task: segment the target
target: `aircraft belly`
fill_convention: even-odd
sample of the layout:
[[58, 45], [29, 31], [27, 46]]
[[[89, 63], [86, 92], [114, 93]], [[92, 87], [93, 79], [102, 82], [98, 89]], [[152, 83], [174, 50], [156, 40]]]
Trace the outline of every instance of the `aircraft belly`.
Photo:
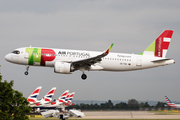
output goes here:
[[18, 63], [22, 65], [28, 65], [28, 60], [24, 60], [26, 59], [22, 60], [19, 60]]
[[49, 67], [53, 67], [54, 66], [53, 62], [50, 62], [46, 61], [46, 66]]

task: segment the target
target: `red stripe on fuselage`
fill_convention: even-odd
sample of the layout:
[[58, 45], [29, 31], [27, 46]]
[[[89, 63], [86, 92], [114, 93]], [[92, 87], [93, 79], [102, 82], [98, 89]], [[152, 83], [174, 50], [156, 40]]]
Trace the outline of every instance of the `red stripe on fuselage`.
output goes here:
[[56, 55], [57, 54], [53, 51], [55, 50], [49, 49], [42, 49], [41, 52], [41, 66], [45, 66], [46, 61], [53, 61], [55, 59]]

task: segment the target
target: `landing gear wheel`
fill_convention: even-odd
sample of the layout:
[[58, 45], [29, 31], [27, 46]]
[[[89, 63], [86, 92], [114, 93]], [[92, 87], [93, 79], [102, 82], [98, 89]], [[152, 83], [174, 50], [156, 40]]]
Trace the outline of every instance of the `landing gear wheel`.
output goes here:
[[27, 65], [26, 70], [24, 73], [26, 75], [28, 75], [29, 65], [28, 67]]
[[23, 74], [28, 75], [28, 71], [27, 71]]
[[86, 74], [82, 74], [81, 78], [84, 80], [88, 77], [87, 76]]

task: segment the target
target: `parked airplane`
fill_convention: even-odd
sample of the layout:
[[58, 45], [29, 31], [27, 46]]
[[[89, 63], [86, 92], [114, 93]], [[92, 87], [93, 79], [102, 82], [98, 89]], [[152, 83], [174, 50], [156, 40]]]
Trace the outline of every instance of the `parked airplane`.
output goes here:
[[66, 98], [69, 92], [69, 90], [66, 90], [56, 101], [51, 103], [48, 107], [58, 107], [63, 104], [66, 103], [67, 103]]
[[72, 100], [75, 94], [75, 92], [74, 92], [70, 94], [70, 99], [69, 97], [68, 103], [72, 103]]
[[65, 93], [67, 93], [66, 90], [63, 94], [63, 95], [60, 96], [58, 100], [59, 100], [59, 103], [56, 99], [56, 102], [50, 104], [52, 105], [48, 106], [49, 107], [62, 108], [60, 109], [64, 110], [66, 109], [64, 108], [72, 105], [76, 105], [73, 103], [72, 104], [72, 100], [74, 96], [75, 92], [71, 93], [66, 94], [66, 98], [65, 95]]
[[166, 101], [169, 107], [176, 108], [180, 108], [180, 104], [176, 104], [171, 101], [168, 97], [169, 96], [165, 96]]
[[29, 105], [33, 105], [37, 103], [37, 98], [41, 90], [42, 86], [40, 86], [36, 88], [33, 92], [27, 99], [27, 101], [31, 104]]
[[52, 108], [64, 108], [65, 104], [71, 104], [69, 103], [68, 102], [68, 101], [70, 98], [71, 97], [72, 100], [73, 96], [70, 96], [69, 92], [69, 90], [66, 90], [56, 101], [47, 103], [47, 104], [33, 106], [33, 107], [38, 108], [49, 108], [47, 109]]
[[84, 81], [87, 77], [86, 73], [85, 75], [85, 70], [92, 71], [128, 71], [145, 69], [150, 68], [167, 65], [175, 63], [176, 62], [172, 59], [165, 58], [171, 39], [173, 32], [172, 30], [166, 30], [155, 40], [154, 40], [152, 44], [140, 54], [135, 54], [113, 53], [109, 53], [113, 45], [113, 44], [106, 50], [103, 52], [88, 51], [80, 50], [58, 49], [47, 48], [29, 47], [25, 47], [16, 49], [12, 52], [6, 55], [5, 58], [8, 62], [14, 63], [16, 64], [27, 65], [27, 70], [24, 75], [28, 75], [29, 66], [39, 66], [54, 67], [54, 72], [57, 73], [66, 74], [70, 74], [75, 71], [78, 70], [82, 71], [83, 73], [81, 77]]
[[74, 105], [74, 103], [72, 103], [72, 100], [75, 94], [75, 92], [71, 93], [69, 93], [69, 98], [65, 101], [67, 101], [67, 103], [63, 105], [67, 106]]
[[40, 101], [36, 100], [34, 104], [30, 104], [31, 107], [40, 106], [42, 106], [51, 102], [53, 97], [56, 90], [56, 87], [53, 87]]

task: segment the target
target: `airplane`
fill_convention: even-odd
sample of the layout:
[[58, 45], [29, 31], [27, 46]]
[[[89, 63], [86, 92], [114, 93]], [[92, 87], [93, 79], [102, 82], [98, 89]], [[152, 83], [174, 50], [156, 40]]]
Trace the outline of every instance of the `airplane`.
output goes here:
[[72, 103], [72, 100], [75, 94], [75, 92], [71, 93], [69, 93], [69, 99], [68, 99], [66, 104], [64, 105], [67, 106], [74, 105], [76, 104]]
[[66, 98], [69, 92], [69, 90], [66, 90], [56, 101], [51, 103], [48, 107], [58, 107], [63, 104], [66, 103], [67, 103]]
[[41, 90], [42, 86], [40, 86], [36, 88], [33, 92], [34, 93], [31, 93], [29, 97], [28, 96], [27, 101], [31, 104], [29, 105], [33, 105], [37, 103], [37, 98]]
[[38, 100], [36, 105], [38, 106], [50, 103], [51, 102], [53, 97], [56, 90], [56, 87], [54, 87], [40, 100], [39, 102]]
[[69, 91], [70, 90], [66, 90], [56, 101], [47, 103], [48, 104], [39, 105], [35, 104], [37, 105], [32, 107], [36, 108], [40, 108], [38, 107], [43, 108], [49, 108], [47, 109], [54, 108], [62, 108], [62, 106], [64, 106], [67, 102], [68, 104], [68, 101], [70, 97], [69, 93], [68, 95]]
[[127, 71], [140, 70], [150, 68], [167, 65], [176, 63], [173, 59], [166, 58], [166, 56], [173, 32], [173, 30], [165, 30], [162, 34], [147, 47], [142, 53], [136, 54], [114, 53], [110, 53], [111, 48], [113, 47], [113, 42], [110, 47], [103, 52], [89, 51], [81, 50], [59, 49], [47, 48], [31, 47], [26, 47], [18, 48], [13, 51], [5, 56], [5, 60], [12, 63], [23, 65], [27, 66], [24, 75], [28, 75], [29, 66], [38, 66], [53, 67], [55, 73], [66, 74], [73, 74], [71, 73], [78, 70], [82, 71], [82, 73], [81, 77], [84, 81], [87, 77], [85, 73], [86, 69], [88, 71]]
[[169, 107], [176, 108], [180, 108], [180, 104], [176, 104], [171, 101], [168, 97], [169, 96], [165, 96], [166, 101]]
[[56, 90], [56, 87], [53, 87], [42, 99], [38, 101], [37, 99], [36, 102], [34, 104], [30, 104], [31, 107], [40, 106], [42, 106], [51, 102], [54, 94]]
[[69, 97], [68, 103], [72, 103], [72, 100], [75, 94], [75, 92], [74, 92], [70, 94], [70, 99]]
[[66, 90], [56, 101], [56, 102], [50, 104], [52, 105], [46, 107], [52, 108], [56, 107], [54, 108], [62, 108], [60, 109], [65, 110], [65, 107], [71, 106], [76, 104], [72, 103], [72, 100], [74, 96], [75, 92], [71, 93], [67, 93], [70, 91], [66, 92]]

